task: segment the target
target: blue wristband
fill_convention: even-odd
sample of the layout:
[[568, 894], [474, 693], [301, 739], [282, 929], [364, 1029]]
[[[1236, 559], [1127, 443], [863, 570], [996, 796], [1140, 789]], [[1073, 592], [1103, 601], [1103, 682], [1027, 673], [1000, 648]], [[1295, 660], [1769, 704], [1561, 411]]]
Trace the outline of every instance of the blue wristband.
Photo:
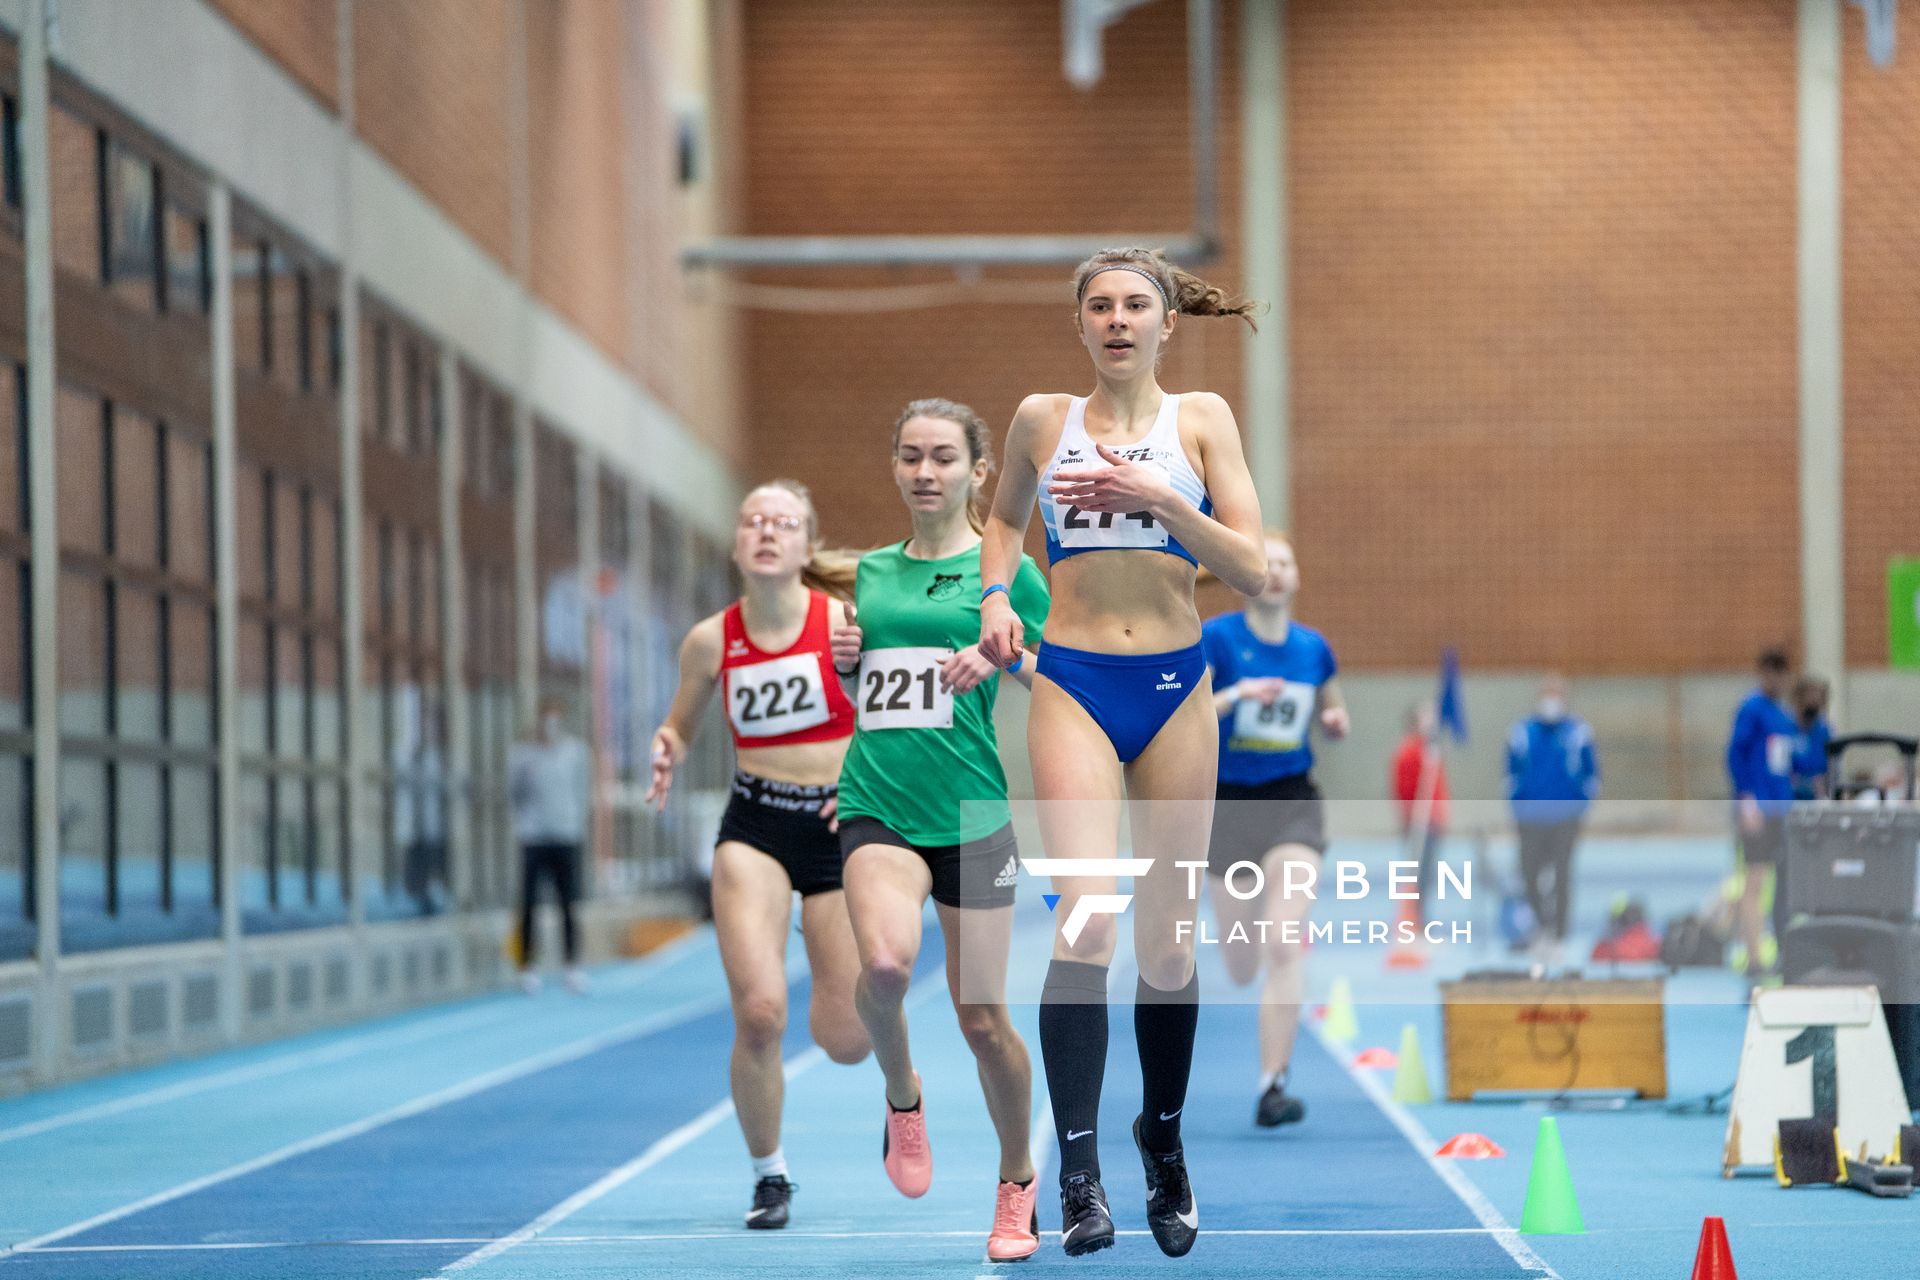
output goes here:
[[1005, 669], [1010, 674], [1018, 673], [1023, 665], [1024, 659], [1024, 650], [1017, 655], [1013, 663]]
[[981, 594], [980, 601], [983, 605], [987, 598], [997, 592], [1007, 594], [1010, 601], [1010, 593], [1007, 586], [1003, 584], [994, 584], [984, 589]]

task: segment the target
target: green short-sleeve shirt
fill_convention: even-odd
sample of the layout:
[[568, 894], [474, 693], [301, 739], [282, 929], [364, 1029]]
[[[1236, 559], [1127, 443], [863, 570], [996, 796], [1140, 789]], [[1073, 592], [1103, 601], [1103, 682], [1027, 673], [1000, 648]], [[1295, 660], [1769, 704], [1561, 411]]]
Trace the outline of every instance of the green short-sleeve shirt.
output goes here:
[[[956, 845], [991, 834], [1011, 819], [993, 719], [999, 678], [989, 678], [967, 694], [953, 696], [950, 727], [857, 727], [839, 778], [839, 819], [864, 816], [875, 819], [918, 846]], [[902, 543], [866, 554], [858, 564], [855, 604], [863, 638], [863, 666], [854, 701], [875, 710], [933, 694], [922, 656], [918, 681], [905, 672], [889, 681], [881, 671], [889, 650], [958, 650], [979, 643], [980, 589], [979, 548], [935, 561], [909, 558]], [[1008, 592], [1029, 644], [1037, 643], [1051, 603], [1045, 579], [1032, 559], [1023, 555]]]

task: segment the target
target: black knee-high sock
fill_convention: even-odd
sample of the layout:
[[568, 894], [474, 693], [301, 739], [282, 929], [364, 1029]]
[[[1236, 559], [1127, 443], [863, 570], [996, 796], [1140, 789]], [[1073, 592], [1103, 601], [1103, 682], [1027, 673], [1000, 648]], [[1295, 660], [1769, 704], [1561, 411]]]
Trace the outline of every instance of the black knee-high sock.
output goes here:
[[1041, 1047], [1061, 1155], [1061, 1182], [1076, 1173], [1086, 1173], [1098, 1180], [1097, 1122], [1108, 1042], [1107, 966], [1057, 958], [1052, 960], [1045, 980], [1038, 1017]]
[[1134, 1017], [1136, 1040], [1143, 1082], [1143, 1111], [1141, 1135], [1148, 1152], [1168, 1153], [1180, 1146], [1180, 1114], [1185, 1106], [1198, 1018], [1198, 983], [1196, 971], [1182, 990], [1170, 992], [1158, 990], [1141, 978], [1137, 984]]

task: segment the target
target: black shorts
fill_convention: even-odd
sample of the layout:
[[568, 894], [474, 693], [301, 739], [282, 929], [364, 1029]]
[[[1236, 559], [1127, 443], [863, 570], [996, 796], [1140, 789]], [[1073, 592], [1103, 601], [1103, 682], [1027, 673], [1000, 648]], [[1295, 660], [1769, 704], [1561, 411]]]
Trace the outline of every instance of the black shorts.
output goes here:
[[804, 896], [841, 889], [840, 847], [819, 810], [837, 791], [832, 784], [811, 786], [776, 781], [737, 771], [716, 839], [716, 844], [732, 841], [743, 843], [774, 859], [785, 869], [794, 889]]
[[1763, 817], [1761, 830], [1756, 833], [1739, 832], [1743, 859], [1748, 865], [1765, 866], [1778, 866], [1783, 862], [1786, 842], [1786, 825], [1783, 817], [1769, 815]]
[[1253, 786], [1217, 783], [1216, 800], [1208, 858], [1210, 874], [1223, 875], [1238, 861], [1261, 862], [1265, 853], [1282, 844], [1298, 844], [1324, 854], [1327, 843], [1324, 832], [1324, 800], [1309, 774], [1300, 774]]
[[919, 856], [928, 866], [932, 879], [932, 897], [941, 905], [964, 909], [989, 909], [1009, 906], [1015, 902], [1019, 872], [1016, 837], [1011, 823], [986, 836], [963, 844], [927, 846], [913, 844], [875, 818], [855, 816], [840, 823], [839, 842], [843, 860], [863, 845], [880, 844], [904, 849]]

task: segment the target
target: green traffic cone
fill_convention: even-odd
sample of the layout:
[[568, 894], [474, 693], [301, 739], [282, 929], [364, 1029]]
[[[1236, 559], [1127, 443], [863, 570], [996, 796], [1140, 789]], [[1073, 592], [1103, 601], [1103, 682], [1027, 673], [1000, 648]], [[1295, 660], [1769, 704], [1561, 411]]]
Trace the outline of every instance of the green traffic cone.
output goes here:
[[1540, 1122], [1530, 1174], [1527, 1194], [1519, 1230], [1522, 1235], [1571, 1235], [1586, 1234], [1555, 1118], [1545, 1115]]
[[1433, 1100], [1415, 1026], [1408, 1022], [1403, 1028], [1392, 1095], [1394, 1101], [1403, 1105], [1426, 1105]]
[[1336, 977], [1332, 985], [1322, 1030], [1326, 1037], [1336, 1042], [1347, 1043], [1356, 1039], [1360, 1033], [1354, 1010], [1353, 997], [1350, 982], [1346, 977]]

